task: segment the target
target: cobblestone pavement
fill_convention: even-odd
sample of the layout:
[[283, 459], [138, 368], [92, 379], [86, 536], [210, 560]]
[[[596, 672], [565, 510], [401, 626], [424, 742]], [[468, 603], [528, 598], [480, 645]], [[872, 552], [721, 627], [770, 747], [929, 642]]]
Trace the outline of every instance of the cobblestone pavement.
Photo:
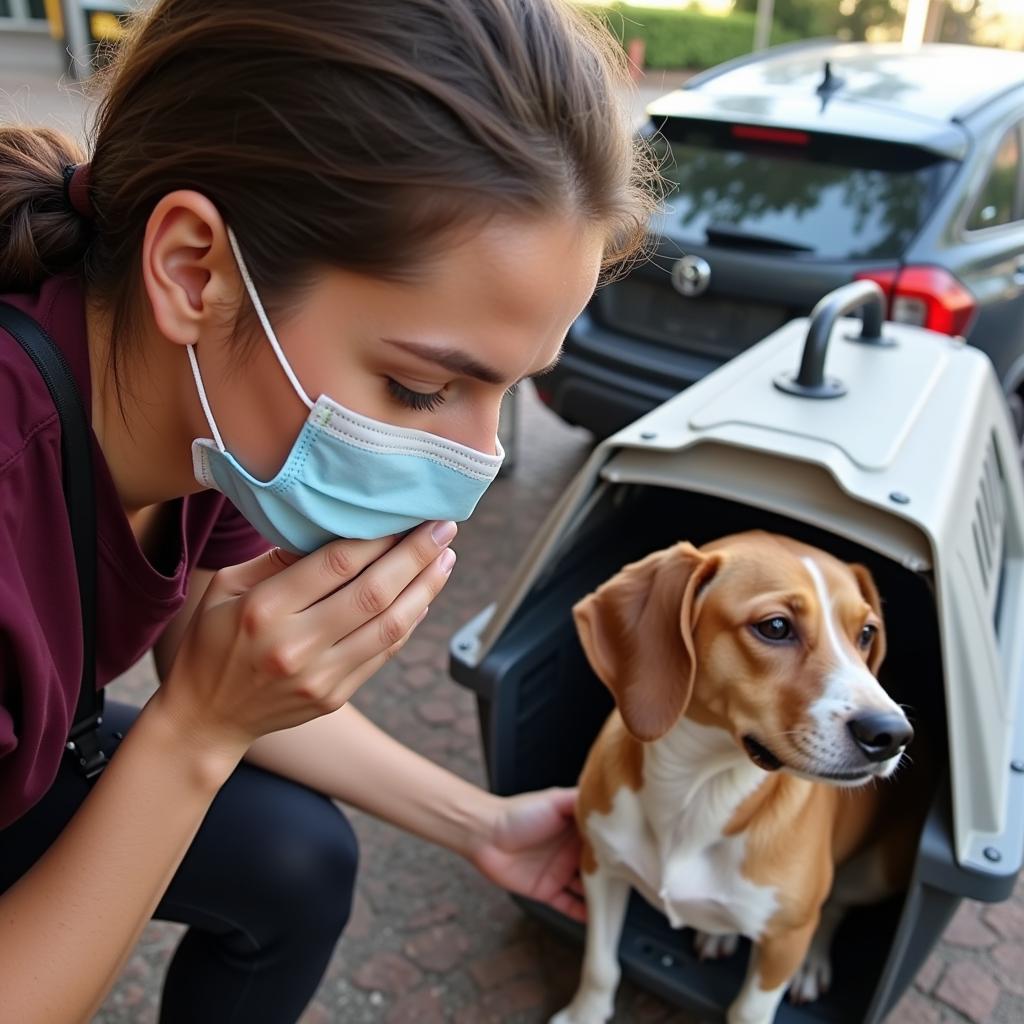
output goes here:
[[[361, 877], [352, 920], [334, 955], [327, 976], [301, 1024], [536, 1024], [569, 998], [578, 974], [579, 951], [552, 935], [458, 858], [354, 812], [362, 853]], [[475, 782], [483, 780], [473, 698], [447, 678], [447, 642], [453, 630], [494, 598], [555, 499], [589, 450], [589, 437], [560, 423], [525, 389], [521, 463], [513, 476], [497, 481], [472, 521], [463, 526], [456, 544], [460, 557], [451, 581], [402, 655], [362, 689], [356, 701], [367, 714], [409, 745]], [[1024, 884], [1011, 901], [990, 907], [965, 903], [888, 1024], [1020, 1024], [1024, 1019]], [[80, 130], [83, 101], [77, 88], [59, 93], [24, 42], [0, 34], [0, 119], [47, 120], [74, 132]], [[146, 928], [135, 953], [93, 1024], [153, 1024], [163, 971], [183, 928], [155, 921]], [[684, 1024], [690, 1019], [626, 982], [619, 991], [616, 1020], [628, 1024]], [[154, 682], [146, 662], [113, 687], [114, 698], [144, 701]], [[675, 81], [665, 80], [644, 86], [640, 99], [647, 99]]]

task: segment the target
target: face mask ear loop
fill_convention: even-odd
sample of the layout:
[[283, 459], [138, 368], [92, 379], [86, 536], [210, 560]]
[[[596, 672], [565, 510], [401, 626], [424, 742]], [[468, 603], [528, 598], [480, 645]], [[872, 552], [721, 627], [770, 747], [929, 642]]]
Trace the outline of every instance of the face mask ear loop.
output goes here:
[[227, 235], [246, 289], [256, 311], [267, 338], [281, 367], [299, 398], [304, 402], [309, 410], [315, 406], [298, 380], [285, 356], [262, 305], [232, 229], [227, 226]]
[[186, 348], [200, 401], [209, 426], [219, 450], [224, 453], [226, 449], [214, 419], [207, 397], [201, 376], [193, 344], [189, 344]]

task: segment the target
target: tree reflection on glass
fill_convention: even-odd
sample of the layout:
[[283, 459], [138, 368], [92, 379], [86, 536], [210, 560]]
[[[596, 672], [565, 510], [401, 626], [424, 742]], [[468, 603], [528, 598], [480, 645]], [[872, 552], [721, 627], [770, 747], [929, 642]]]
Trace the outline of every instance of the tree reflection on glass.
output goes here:
[[884, 258], [898, 255], [919, 226], [935, 194], [937, 162], [903, 167], [860, 166], [815, 159], [799, 149], [785, 150], [780, 147], [720, 148], [698, 135], [672, 144], [662, 169], [674, 187], [668, 198], [666, 214], [673, 231], [692, 239], [705, 241], [707, 229], [723, 225], [734, 230], [737, 245], [747, 236], [752, 245], [761, 240], [804, 249], [818, 258]]
[[1007, 223], [1015, 219], [1014, 204], [1018, 187], [1020, 156], [1016, 129], [1012, 129], [1002, 141], [987, 180], [965, 225], [972, 231]]

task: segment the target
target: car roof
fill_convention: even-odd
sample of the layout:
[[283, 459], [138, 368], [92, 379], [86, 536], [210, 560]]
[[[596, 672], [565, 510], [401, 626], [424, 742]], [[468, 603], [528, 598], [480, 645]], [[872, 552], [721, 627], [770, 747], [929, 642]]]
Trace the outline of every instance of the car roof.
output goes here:
[[[997, 97], [1024, 86], [1024, 54], [999, 49], [949, 44], [927, 44], [913, 49], [897, 44], [838, 43], [831, 40], [775, 48], [727, 63], [696, 76], [681, 89], [655, 102], [648, 110], [653, 117], [687, 117], [744, 122], [902, 142], [960, 159], [966, 153], [969, 138], [961, 126], [978, 108]], [[832, 88], [821, 93], [829, 64]]]

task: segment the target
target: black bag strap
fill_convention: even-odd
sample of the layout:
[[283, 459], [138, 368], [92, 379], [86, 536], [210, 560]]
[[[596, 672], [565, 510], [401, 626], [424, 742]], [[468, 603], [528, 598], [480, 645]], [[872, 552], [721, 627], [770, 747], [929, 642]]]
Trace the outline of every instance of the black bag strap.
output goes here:
[[95, 669], [96, 613], [96, 512], [92, 468], [91, 431], [74, 378], [62, 352], [44, 330], [33, 318], [7, 303], [0, 302], [0, 326], [17, 341], [33, 361], [49, 390], [60, 419], [63, 492], [68, 513], [80, 595], [83, 638], [83, 665], [80, 691], [74, 720], [68, 737], [67, 751], [87, 779], [102, 771], [107, 758], [99, 743], [97, 728], [102, 720], [104, 694], [96, 688]]

